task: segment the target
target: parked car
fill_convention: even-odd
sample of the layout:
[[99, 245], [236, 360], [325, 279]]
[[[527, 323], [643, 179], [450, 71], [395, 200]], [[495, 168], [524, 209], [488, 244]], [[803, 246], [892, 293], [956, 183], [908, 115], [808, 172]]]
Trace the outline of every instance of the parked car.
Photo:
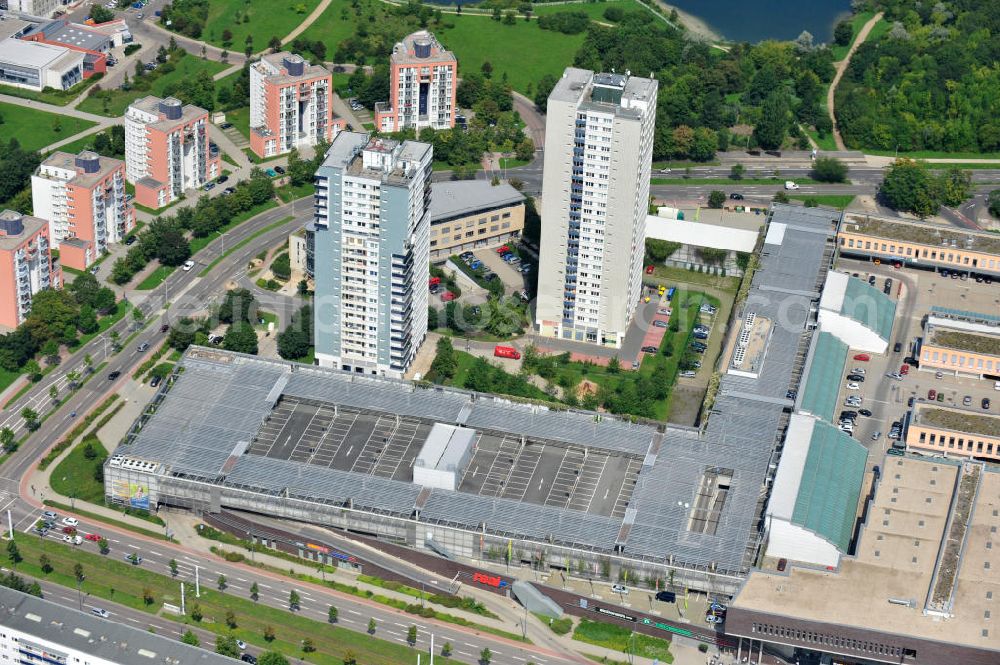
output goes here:
[[849, 374], [846, 378], [847, 380], [860, 383], [865, 381], [865, 377], [858, 374]]
[[658, 351], [657, 347], [653, 346], [642, 346], [641, 351], [645, 353], [654, 354], [658, 352]]
[[872, 412], [870, 410], [866, 409], [859, 409], [858, 412], [859, 416], [870, 417], [872, 416]]
[[786, 569], [787, 565], [787, 559], [785, 558], [780, 558], [777, 564], [777, 568], [778, 572], [782, 572]]
[[277, 176], [277, 172], [273, 169], [268, 167], [265, 171], [265, 172], [267, 176], [273, 178]]
[[499, 357], [517, 360], [521, 358], [521, 353], [512, 347], [500, 345], [496, 345], [494, 351], [494, 356]]
[[220, 184], [227, 182], [229, 178], [229, 176], [224, 174], [224, 175], [219, 176], [216, 180], [217, 183]]
[[685, 378], [693, 378], [696, 376], [696, 372], [692, 370], [687, 370], [680, 372], [679, 376]]
[[927, 398], [929, 401], [933, 401], [936, 399], [937, 395], [937, 391], [934, 389], [930, 389], [928, 392]]
[[629, 592], [628, 588], [622, 584], [612, 584], [611, 590], [616, 593], [623, 595], [627, 595]]
[[123, 555], [123, 560], [131, 564], [136, 566], [141, 564], [143, 560], [142, 556], [136, 553], [131, 553]]
[[440, 299], [444, 302], [450, 302], [456, 298], [456, 294], [450, 291], [446, 291], [440, 295]]
[[251, 654], [247, 653], [243, 653], [241, 656], [241, 661], [249, 664], [250, 665], [256, 665], [257, 661], [257, 658]]
[[87, 533], [84, 537], [85, 540], [94, 542], [98, 542], [101, 538], [99, 534], [93, 533]]
[[852, 375], [853, 374], [865, 375], [866, 374], [866, 370], [864, 368], [856, 367], [851, 370]]
[[652, 322], [654, 326], [660, 328], [667, 328], [669, 325], [667, 321], [661, 320], [656, 320]]
[[884, 284], [883, 290], [886, 295], [890, 294], [892, 286], [892, 278], [886, 278]]
[[784, 185], [785, 190], [797, 190], [799, 189], [799, 185], [792, 181], [786, 181]]
[[898, 341], [894, 343], [893, 351], [897, 353], [902, 351], [902, 343]]
[[79, 520], [75, 518], [71, 517], [64, 517], [61, 521], [64, 525], [73, 527], [77, 527], [79, 524]]
[[215, 188], [216, 184], [216, 183], [212, 182], [208, 182], [203, 185], [203, 190], [205, 191], [209, 191]]
[[866, 354], [857, 354], [853, 356], [853, 360], [859, 361], [866, 362], [870, 361], [871, 359], [870, 355]]
[[855, 382], [851, 382], [846, 385], [848, 390], [860, 390], [861, 388], [859, 384]]
[[989, 398], [983, 398], [981, 402], [981, 407], [985, 410], [989, 410], [991, 405], [991, 402]]
[[220, 125], [220, 129], [227, 130], [233, 127], [233, 123], [225, 122]]
[[152, 377], [150, 381], [150, 387], [156, 388], [161, 382], [161, 376], [157, 375]]
[[972, 400], [971, 396], [967, 395], [963, 398], [963, 405], [966, 406], [970, 406], [972, 402]]
[[899, 372], [901, 375], [905, 375], [909, 374], [910, 366], [906, 364], [902, 364], [900, 368]]
[[876, 282], [876, 276], [874, 275], [870, 275], [868, 279], [868, 281], [869, 285], [874, 286]]
[[672, 591], [667, 591], [666, 590], [657, 592], [655, 596], [656, 600], [663, 602], [676, 602], [676, 593]]
[[58, 515], [54, 511], [47, 510], [42, 513], [42, 518], [49, 520], [53, 520], [57, 519]]

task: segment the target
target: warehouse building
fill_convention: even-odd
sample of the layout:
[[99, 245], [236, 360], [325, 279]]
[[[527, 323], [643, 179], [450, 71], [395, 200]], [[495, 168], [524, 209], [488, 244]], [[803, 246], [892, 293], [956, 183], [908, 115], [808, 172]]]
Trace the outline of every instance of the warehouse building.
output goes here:
[[1000, 524], [996, 503], [1000, 492], [1000, 472], [986, 464], [908, 456], [887, 456], [874, 492], [866, 498], [856, 553], [842, 557], [835, 568], [790, 563], [785, 567], [765, 560], [766, 569], [752, 571], [728, 609], [725, 629], [728, 636], [739, 639], [738, 656], [759, 660], [765, 648], [795, 662], [876, 663], [992, 665], [1000, 661], [1000, 632], [991, 620], [1000, 602], [1000, 579], [994, 571], [1000, 564], [996, 534]]
[[864, 281], [841, 272], [829, 272], [819, 305], [819, 322], [823, 330], [832, 334], [853, 349], [881, 354], [887, 350], [893, 327], [896, 309], [895, 302], [887, 295]]
[[105, 464], [106, 499], [113, 504], [153, 509], [165, 504], [211, 512], [231, 508], [356, 531], [486, 565], [510, 551], [519, 562], [614, 578], [624, 569], [635, 579], [675, 577], [675, 583], [724, 594], [733, 592], [756, 560], [761, 541], [758, 530], [787, 420], [811, 336], [808, 318], [832, 259], [837, 212], [775, 205], [770, 224], [781, 226], [765, 247], [747, 303], [754, 316], [782, 323], [769, 328], [769, 342], [756, 357], [756, 376], [726, 374], [702, 429], [620, 420], [609, 415], [516, 402], [511, 399], [192, 346], [121, 445]]

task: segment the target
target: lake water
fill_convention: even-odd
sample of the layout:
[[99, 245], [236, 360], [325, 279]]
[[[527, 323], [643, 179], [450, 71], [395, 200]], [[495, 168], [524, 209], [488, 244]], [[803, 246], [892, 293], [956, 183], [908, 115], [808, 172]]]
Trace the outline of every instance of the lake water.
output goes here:
[[670, 4], [701, 19], [727, 40], [755, 42], [767, 39], [793, 40], [805, 29], [813, 35], [817, 43], [832, 41], [832, 32], [837, 21], [850, 12], [850, 0], [665, 0]]

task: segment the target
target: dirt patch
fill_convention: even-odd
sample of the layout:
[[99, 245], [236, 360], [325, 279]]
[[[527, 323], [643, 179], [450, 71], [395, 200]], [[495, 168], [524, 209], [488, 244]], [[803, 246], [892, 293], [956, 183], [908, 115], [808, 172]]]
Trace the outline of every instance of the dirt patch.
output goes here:
[[689, 386], [676, 384], [670, 398], [670, 405], [668, 422], [675, 424], [687, 426], [695, 426], [705, 393], [705, 386]]
[[589, 395], [595, 395], [600, 391], [600, 386], [596, 383], [587, 379], [583, 379], [578, 385], [576, 389], [577, 398], [582, 400], [584, 398]]

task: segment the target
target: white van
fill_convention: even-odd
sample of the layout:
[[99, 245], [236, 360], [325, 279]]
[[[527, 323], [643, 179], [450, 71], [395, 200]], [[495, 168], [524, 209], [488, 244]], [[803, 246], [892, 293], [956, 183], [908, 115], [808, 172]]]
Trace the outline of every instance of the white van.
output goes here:
[[799, 189], [799, 185], [792, 181], [786, 181], [784, 186], [785, 190], [797, 190]]
[[996, 381], [994, 385], [994, 390], [999, 391], [1000, 391], [1000, 381]]

